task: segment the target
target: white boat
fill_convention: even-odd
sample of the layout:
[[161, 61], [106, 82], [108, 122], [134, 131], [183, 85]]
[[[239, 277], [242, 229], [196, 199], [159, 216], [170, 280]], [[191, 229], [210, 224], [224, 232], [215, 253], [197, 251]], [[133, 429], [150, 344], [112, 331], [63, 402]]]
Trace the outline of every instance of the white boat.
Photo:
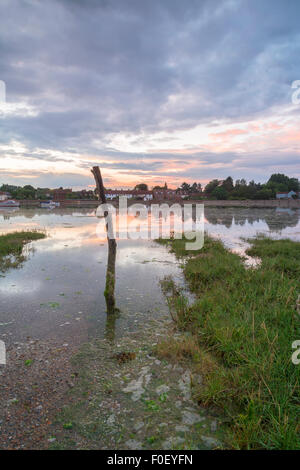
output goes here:
[[53, 209], [57, 207], [60, 207], [60, 202], [50, 201], [43, 201], [40, 203], [40, 207], [42, 208]]
[[17, 201], [11, 199], [7, 199], [7, 200], [0, 201], [0, 208], [5, 207], [19, 207], [20, 205], [21, 204]]

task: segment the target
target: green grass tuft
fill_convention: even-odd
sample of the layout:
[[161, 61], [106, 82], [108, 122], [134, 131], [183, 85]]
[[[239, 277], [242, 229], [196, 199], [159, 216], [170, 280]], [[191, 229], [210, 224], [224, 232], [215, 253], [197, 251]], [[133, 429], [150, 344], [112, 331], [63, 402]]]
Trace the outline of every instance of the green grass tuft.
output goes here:
[[33, 231], [26, 231], [14, 232], [2, 235], [0, 235], [0, 271], [4, 272], [8, 269], [14, 267], [18, 267], [25, 260], [25, 256], [23, 254], [23, 247], [30, 242], [47, 237], [45, 233], [40, 231], [35, 230]]

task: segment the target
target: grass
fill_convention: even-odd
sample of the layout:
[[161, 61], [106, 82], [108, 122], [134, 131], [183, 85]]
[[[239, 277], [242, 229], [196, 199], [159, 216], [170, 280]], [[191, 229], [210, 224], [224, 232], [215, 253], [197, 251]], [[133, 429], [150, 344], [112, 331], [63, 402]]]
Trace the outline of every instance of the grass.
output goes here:
[[227, 250], [220, 241], [207, 237], [203, 249], [189, 253], [185, 251], [185, 239], [164, 241], [178, 257], [185, 257], [184, 274], [191, 291], [195, 293], [197, 299], [190, 307], [177, 288], [167, 280], [163, 288], [172, 294], [168, 301], [173, 310], [172, 315], [181, 329], [191, 333], [192, 338], [182, 344], [170, 341], [157, 347], [162, 357], [190, 355], [203, 377], [203, 384], [193, 389], [200, 405], [218, 407], [226, 417], [228, 447], [239, 449], [300, 449], [300, 426], [299, 367], [291, 362], [292, 342], [300, 338], [300, 317], [296, 309], [300, 288], [300, 243], [289, 240], [273, 240], [261, 237], [249, 240], [251, 246], [246, 254], [261, 258], [261, 265], [255, 268], [246, 268], [241, 258]]
[[187, 335], [189, 336], [184, 336], [179, 339], [172, 338], [168, 338], [163, 340], [158, 344], [156, 348], [156, 352], [160, 358], [168, 360], [174, 360], [174, 358], [179, 362], [185, 362], [186, 359], [191, 359], [195, 362], [199, 362], [201, 355], [201, 351], [197, 339], [191, 335]]
[[14, 232], [2, 235], [0, 235], [0, 271], [4, 272], [8, 269], [14, 267], [18, 267], [26, 259], [23, 253], [23, 247], [30, 242], [47, 237], [45, 233], [40, 231], [35, 230], [33, 231], [24, 231]]

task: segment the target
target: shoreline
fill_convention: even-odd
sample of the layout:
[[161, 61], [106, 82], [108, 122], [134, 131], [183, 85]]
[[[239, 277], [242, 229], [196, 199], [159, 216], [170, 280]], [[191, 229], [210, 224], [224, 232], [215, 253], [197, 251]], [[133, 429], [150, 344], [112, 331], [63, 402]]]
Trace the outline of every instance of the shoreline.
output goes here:
[[[170, 204], [168, 205], [177, 204], [184, 205], [185, 203], [190, 204], [203, 204], [207, 207], [235, 207], [258, 208], [277, 208], [296, 209], [300, 209], [300, 199], [296, 200], [292, 199], [280, 200], [271, 199], [273, 200], [197, 200], [184, 200], [180, 201], [174, 200], [155, 200], [151, 201], [129, 200], [128, 203], [129, 206], [135, 203], [142, 203], [147, 206], [153, 204]], [[100, 205], [98, 200], [61, 200], [60, 203], [60, 208], [96, 208]], [[40, 208], [41, 200], [20, 200], [20, 208]], [[116, 201], [109, 201], [115, 206]]]

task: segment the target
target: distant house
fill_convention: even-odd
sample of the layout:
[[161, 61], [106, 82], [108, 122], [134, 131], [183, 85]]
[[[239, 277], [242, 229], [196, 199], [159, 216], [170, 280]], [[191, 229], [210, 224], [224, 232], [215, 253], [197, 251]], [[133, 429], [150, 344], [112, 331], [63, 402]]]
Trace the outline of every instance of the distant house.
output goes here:
[[185, 192], [183, 191], [179, 191], [167, 188], [162, 188], [160, 189], [154, 189], [153, 192], [154, 199], [159, 200], [179, 200], [185, 197]]
[[120, 196], [127, 197], [125, 198], [129, 199], [133, 198], [133, 191], [127, 190], [119, 190], [115, 189], [117, 190], [107, 190], [105, 191], [105, 195], [107, 200], [112, 200], [116, 199]]
[[130, 199], [134, 198], [146, 201], [151, 200], [153, 199], [153, 195], [152, 191], [132, 190], [107, 190], [105, 191], [106, 199], [108, 200], [112, 200], [116, 199], [120, 196], [127, 197], [125, 198]]
[[140, 192], [143, 193], [138, 196], [141, 197], [144, 201], [148, 201], [153, 199], [153, 195], [152, 191], [142, 191]]
[[59, 189], [55, 189], [51, 190], [51, 195], [53, 196], [53, 200], [56, 201], [60, 201], [66, 199], [69, 194], [72, 193], [72, 189], [71, 188], [69, 189], [57, 188]]
[[7, 192], [4, 192], [0, 191], [0, 201], [3, 201], [11, 198], [11, 194]]
[[160, 189], [154, 189], [153, 191], [154, 199], [159, 200], [169, 200], [180, 201], [180, 200], [189, 198], [193, 193], [190, 193], [186, 191], [182, 190], [178, 190], [166, 188], [162, 188]]
[[83, 190], [78, 192], [77, 191], [78, 196], [83, 199], [93, 199], [95, 195], [94, 192], [95, 191], [89, 190]]
[[296, 193], [296, 192], [292, 190], [288, 192], [279, 192], [276, 194], [276, 198], [279, 199], [290, 199], [294, 196], [298, 196], [299, 198], [299, 193]]

